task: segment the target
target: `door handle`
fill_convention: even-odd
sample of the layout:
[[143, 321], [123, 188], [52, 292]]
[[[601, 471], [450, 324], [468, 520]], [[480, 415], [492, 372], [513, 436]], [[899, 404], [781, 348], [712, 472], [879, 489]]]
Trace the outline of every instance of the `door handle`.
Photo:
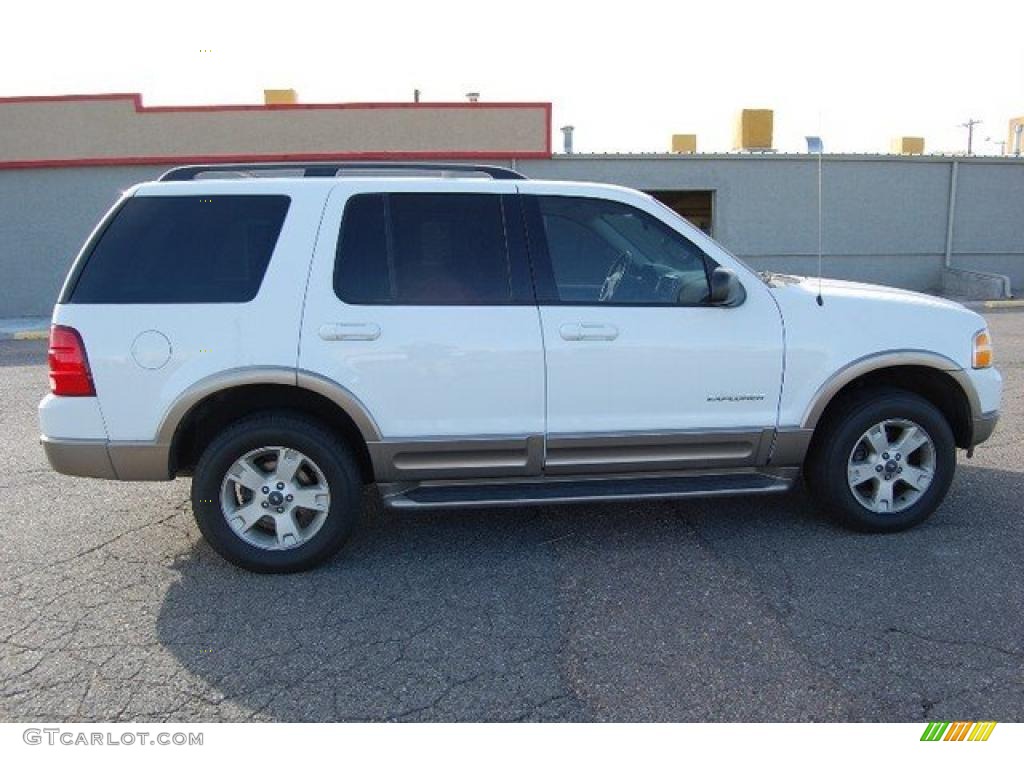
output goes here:
[[349, 340], [358, 341], [369, 341], [376, 340], [381, 334], [381, 327], [375, 323], [333, 323], [320, 326], [318, 334], [322, 340], [329, 341]]
[[581, 333], [580, 340], [595, 340], [610, 341], [616, 339], [619, 334], [618, 328], [615, 325], [589, 322], [580, 322]]
[[566, 323], [560, 327], [559, 331], [562, 338], [568, 341], [611, 341], [617, 338], [619, 331], [617, 327], [613, 325], [593, 322]]
[[579, 341], [582, 337], [582, 329], [580, 323], [567, 323], [560, 326], [559, 333], [562, 338], [567, 341]]

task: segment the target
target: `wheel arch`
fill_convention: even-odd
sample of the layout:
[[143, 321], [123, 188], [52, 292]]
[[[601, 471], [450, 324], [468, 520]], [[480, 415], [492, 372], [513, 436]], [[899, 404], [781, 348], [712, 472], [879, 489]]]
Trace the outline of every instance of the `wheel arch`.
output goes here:
[[820, 387], [804, 414], [802, 428], [813, 432], [831, 416], [850, 393], [871, 386], [893, 386], [921, 396], [940, 410], [951, 426], [958, 447], [967, 448], [971, 446], [974, 417], [981, 413], [977, 394], [963, 369], [950, 359], [937, 353], [922, 350], [889, 352], [863, 357], [849, 364], [835, 374]]
[[216, 433], [241, 418], [261, 411], [282, 410], [303, 414], [318, 419], [353, 446], [364, 482], [372, 482], [374, 474], [367, 443], [380, 440], [380, 431], [368, 410], [354, 394], [335, 382], [312, 372], [281, 368], [258, 368], [224, 372], [198, 382], [177, 399], [163, 419], [158, 435], [158, 442], [168, 446], [171, 475], [188, 474], [195, 465], [203, 448]]

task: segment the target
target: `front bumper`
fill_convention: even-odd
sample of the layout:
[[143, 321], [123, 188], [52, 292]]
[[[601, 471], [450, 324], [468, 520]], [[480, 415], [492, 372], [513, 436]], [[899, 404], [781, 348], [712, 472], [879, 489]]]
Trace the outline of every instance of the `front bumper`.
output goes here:
[[972, 427], [971, 448], [989, 439], [994, 431], [999, 418], [999, 411], [994, 411], [975, 416], [972, 421]]
[[971, 418], [967, 444], [962, 446], [970, 450], [990, 437], [995, 429], [999, 416], [999, 409], [1002, 397], [1002, 376], [994, 366], [986, 369], [967, 369], [950, 373], [960, 385], [968, 400]]

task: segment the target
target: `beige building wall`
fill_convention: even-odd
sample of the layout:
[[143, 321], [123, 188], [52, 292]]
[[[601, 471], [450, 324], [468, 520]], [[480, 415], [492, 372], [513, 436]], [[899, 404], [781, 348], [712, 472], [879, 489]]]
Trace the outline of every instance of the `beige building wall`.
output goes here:
[[196, 161], [374, 158], [542, 158], [550, 155], [550, 103], [362, 104], [288, 104], [212, 107], [144, 107], [138, 94], [0, 99], [0, 167], [24, 167]]
[[1024, 115], [1010, 119], [1009, 124], [1007, 142], [1005, 150], [1006, 154], [1024, 154], [1024, 127]]

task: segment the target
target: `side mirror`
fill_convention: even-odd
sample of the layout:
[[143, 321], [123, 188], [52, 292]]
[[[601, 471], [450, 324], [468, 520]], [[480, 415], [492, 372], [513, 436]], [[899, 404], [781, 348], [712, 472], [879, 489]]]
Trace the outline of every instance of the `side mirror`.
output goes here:
[[736, 274], [730, 269], [718, 266], [710, 274], [710, 288], [709, 303], [713, 305], [726, 306], [735, 306], [741, 303], [745, 297], [745, 292]]

